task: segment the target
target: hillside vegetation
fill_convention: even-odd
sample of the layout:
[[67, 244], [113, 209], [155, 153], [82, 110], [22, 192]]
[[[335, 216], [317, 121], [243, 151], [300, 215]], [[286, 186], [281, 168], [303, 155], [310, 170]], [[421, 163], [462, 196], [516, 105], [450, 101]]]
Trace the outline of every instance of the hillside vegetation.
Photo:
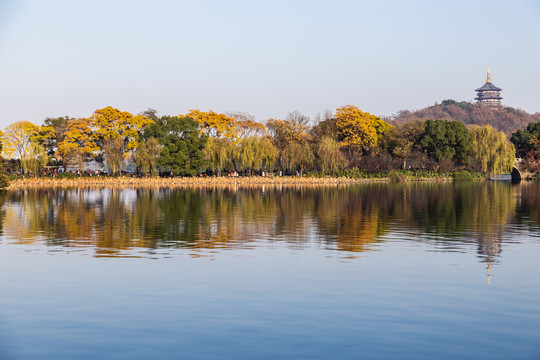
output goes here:
[[523, 110], [510, 107], [504, 107], [497, 109], [491, 108], [479, 103], [461, 102], [457, 102], [453, 100], [444, 100], [442, 103], [433, 105], [420, 110], [412, 111], [405, 110], [397, 113], [392, 119], [395, 124], [403, 124], [415, 120], [440, 119], [458, 121], [468, 125], [491, 125], [496, 129], [503, 132], [509, 136], [517, 130], [526, 128], [529, 123], [540, 121], [540, 111], [534, 114], [530, 114]]

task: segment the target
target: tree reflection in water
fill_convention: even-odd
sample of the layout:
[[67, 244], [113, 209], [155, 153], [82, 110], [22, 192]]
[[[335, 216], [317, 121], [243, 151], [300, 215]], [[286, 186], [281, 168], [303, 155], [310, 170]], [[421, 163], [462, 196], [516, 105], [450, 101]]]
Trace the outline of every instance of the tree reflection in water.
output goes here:
[[316, 244], [325, 248], [353, 254], [370, 250], [390, 237], [401, 237], [405, 240], [431, 242], [439, 251], [462, 251], [462, 244], [476, 243], [479, 256], [490, 265], [501, 253], [501, 243], [512, 237], [512, 223], [526, 223], [532, 230], [538, 230], [540, 221], [540, 184], [528, 184], [513, 185], [494, 181], [446, 183], [379, 184], [318, 186], [271, 186], [246, 188], [222, 187], [174, 189], [70, 189], [24, 190], [1, 193], [0, 225], [5, 239], [17, 244], [55, 246], [62, 249], [87, 248], [96, 256], [138, 256], [150, 249], [224, 249], [256, 247], [263, 243], [282, 243], [292, 248], [299, 249]]

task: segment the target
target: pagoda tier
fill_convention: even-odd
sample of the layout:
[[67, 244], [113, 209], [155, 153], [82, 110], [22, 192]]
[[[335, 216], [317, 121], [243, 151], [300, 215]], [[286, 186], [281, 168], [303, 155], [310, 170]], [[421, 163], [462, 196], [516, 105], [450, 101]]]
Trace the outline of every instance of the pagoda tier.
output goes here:
[[501, 101], [502, 97], [499, 95], [502, 90], [491, 83], [490, 72], [488, 68], [487, 81], [482, 87], [475, 90], [477, 93], [477, 97], [474, 99], [479, 102], [491, 107], [498, 107], [501, 105]]

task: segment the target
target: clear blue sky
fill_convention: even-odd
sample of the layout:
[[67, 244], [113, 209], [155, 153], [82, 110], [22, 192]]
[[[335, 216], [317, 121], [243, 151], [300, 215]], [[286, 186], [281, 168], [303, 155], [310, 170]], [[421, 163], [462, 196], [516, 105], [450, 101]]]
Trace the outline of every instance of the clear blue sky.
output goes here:
[[531, 112], [540, 111], [540, 1], [233, 1], [74, 1], [68, 0], [30, 1], [0, 0], [0, 128], [21, 119], [40, 124], [47, 117], [63, 116], [86, 117], [94, 110], [110, 105], [136, 114], [152, 106], [161, 115], [184, 114], [190, 109], [249, 112], [262, 122], [270, 117], [281, 118], [294, 109], [312, 117], [323, 110], [350, 104], [377, 115], [390, 115], [400, 110], [422, 108], [447, 99], [472, 101], [475, 88], [484, 85], [488, 63], [491, 67], [493, 83], [503, 89], [504, 104]]

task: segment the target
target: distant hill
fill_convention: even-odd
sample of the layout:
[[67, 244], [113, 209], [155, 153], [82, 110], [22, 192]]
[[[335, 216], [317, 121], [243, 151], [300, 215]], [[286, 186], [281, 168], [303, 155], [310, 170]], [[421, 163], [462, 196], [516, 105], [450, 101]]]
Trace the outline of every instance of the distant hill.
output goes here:
[[491, 108], [479, 103], [461, 102], [457, 102], [453, 100], [444, 100], [441, 104], [435, 103], [436, 104], [416, 111], [400, 111], [391, 118], [397, 125], [417, 119], [425, 120], [430, 119], [435, 120], [439, 119], [456, 120], [461, 122], [467, 125], [471, 124], [484, 125], [490, 124], [496, 129], [504, 132], [509, 135], [517, 130], [526, 128], [529, 123], [540, 121], [540, 111], [534, 114], [530, 114], [523, 110], [510, 107], [504, 107], [497, 109]]

